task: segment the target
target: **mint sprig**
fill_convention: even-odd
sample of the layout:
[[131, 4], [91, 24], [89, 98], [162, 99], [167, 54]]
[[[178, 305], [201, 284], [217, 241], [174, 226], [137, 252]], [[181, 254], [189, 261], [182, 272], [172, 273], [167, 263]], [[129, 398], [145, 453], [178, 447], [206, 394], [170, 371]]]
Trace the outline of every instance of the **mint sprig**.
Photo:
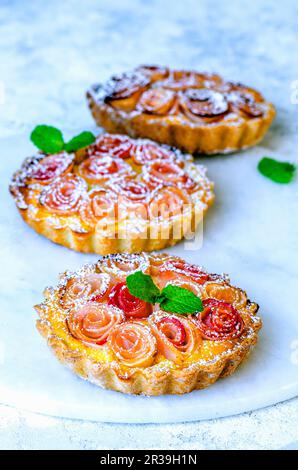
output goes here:
[[266, 177], [277, 183], [283, 184], [287, 184], [291, 182], [295, 174], [296, 168], [294, 164], [287, 162], [283, 162], [267, 157], [263, 157], [258, 164], [258, 169], [261, 174]]
[[201, 299], [188, 289], [173, 285], [168, 285], [160, 291], [153, 281], [150, 275], [146, 275], [142, 271], [138, 271], [130, 275], [126, 279], [126, 283], [130, 294], [140, 299], [153, 304], [159, 303], [162, 310], [173, 313], [182, 314], [193, 314], [203, 310], [203, 305]]
[[31, 134], [30, 138], [34, 145], [45, 154], [52, 154], [60, 152], [64, 150], [69, 153], [73, 152], [93, 143], [95, 141], [95, 137], [92, 132], [86, 131], [83, 132], [74, 137], [67, 142], [64, 141], [63, 135], [61, 131], [57, 128], [52, 126], [44, 125], [37, 125]]

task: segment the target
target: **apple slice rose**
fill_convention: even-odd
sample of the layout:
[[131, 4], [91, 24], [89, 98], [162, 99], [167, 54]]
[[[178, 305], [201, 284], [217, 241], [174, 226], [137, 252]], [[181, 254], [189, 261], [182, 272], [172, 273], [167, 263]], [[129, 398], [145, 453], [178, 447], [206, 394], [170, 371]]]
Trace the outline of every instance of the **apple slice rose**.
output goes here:
[[102, 271], [106, 272], [114, 276], [118, 279], [123, 280], [128, 276], [136, 272], [141, 271], [145, 272], [149, 271], [149, 259], [147, 253], [133, 254], [127, 254], [123, 253], [121, 254], [116, 254], [112, 255], [104, 256], [100, 264]]
[[82, 201], [80, 205], [80, 216], [84, 222], [91, 225], [95, 224], [99, 221], [109, 219], [114, 221], [117, 216], [117, 207], [118, 197], [116, 193], [108, 189], [103, 188], [95, 188], [88, 192], [88, 193]]
[[184, 213], [190, 209], [191, 205], [191, 200], [189, 195], [183, 190], [178, 188], [172, 187], [168, 187], [166, 188], [162, 188], [157, 191], [149, 206], [149, 215], [151, 219], [160, 219], [164, 222], [174, 217], [183, 216]]
[[173, 91], [162, 88], [154, 88], [144, 92], [141, 97], [138, 103], [137, 108], [143, 112], [154, 115], [162, 116], [167, 115], [172, 112], [176, 102], [176, 95]]
[[199, 89], [195, 88], [192, 88], [180, 93], [180, 101], [181, 107], [185, 115], [191, 119], [214, 118], [220, 118], [228, 111], [229, 107], [228, 102], [223, 94], [206, 88]]
[[119, 196], [131, 202], [140, 203], [147, 203], [151, 195], [151, 192], [147, 185], [142, 182], [143, 181], [133, 180], [128, 178], [124, 178], [120, 180], [113, 183], [113, 189], [117, 192]]
[[149, 317], [149, 323], [156, 337], [159, 351], [168, 359], [178, 364], [180, 364], [192, 354], [196, 351], [202, 341], [197, 328], [192, 320], [179, 315], [168, 314], [162, 311], [158, 311]]
[[176, 163], [169, 161], [155, 161], [145, 166], [143, 179], [148, 184], [150, 188], [154, 189], [162, 185], [165, 186], [176, 186], [180, 187], [184, 189], [191, 190], [196, 186], [196, 182], [182, 169]]
[[149, 327], [139, 322], [133, 321], [119, 324], [112, 329], [108, 339], [108, 344], [119, 361], [124, 365], [128, 367], [147, 367], [151, 365], [157, 352], [157, 347], [156, 340]]
[[148, 216], [148, 204], [153, 196], [152, 192], [144, 182], [128, 178], [124, 178], [109, 184], [117, 194], [118, 198], [118, 220], [120, 221], [131, 218], [139, 218], [147, 220]]
[[202, 290], [202, 294], [207, 298], [211, 298], [231, 304], [237, 309], [240, 309], [245, 307], [247, 303], [247, 298], [246, 294], [243, 290], [237, 289], [229, 285], [224, 283], [212, 282], [207, 282], [204, 286]]
[[[144, 165], [151, 162], [159, 160], [166, 161], [173, 161], [174, 159], [178, 160], [178, 154], [175, 154], [174, 151], [169, 148], [160, 146], [152, 142], [146, 141], [145, 140], [135, 145], [131, 152], [131, 154], [133, 161], [136, 165]], [[179, 165], [183, 165], [183, 161], [182, 158], [180, 162], [179, 160]]]
[[137, 93], [145, 89], [149, 85], [150, 81], [145, 75], [137, 71], [115, 75], [106, 83], [105, 88], [105, 101], [108, 102], [114, 100], [120, 100], [128, 98]]
[[91, 273], [81, 277], [75, 278], [68, 282], [65, 288], [64, 294], [61, 300], [61, 303], [64, 308], [73, 308], [77, 304], [89, 300], [100, 301], [104, 301], [107, 297], [110, 291], [112, 286], [111, 281], [111, 277], [106, 273]]
[[94, 300], [93, 302], [89, 302], [79, 308], [71, 310], [67, 318], [67, 325], [72, 335], [77, 339], [95, 345], [103, 345], [107, 340], [110, 333], [114, 327], [124, 321], [124, 315], [121, 310], [113, 306], [102, 305]]
[[77, 212], [79, 208], [79, 204], [87, 191], [87, 186], [84, 180], [76, 175], [72, 174], [67, 174], [56, 179], [48, 186], [43, 190], [40, 196], [40, 202], [48, 211], [61, 214], [62, 215], [71, 215]]
[[93, 155], [88, 158], [79, 165], [78, 170], [78, 174], [84, 178], [89, 184], [100, 183], [107, 181], [112, 178], [118, 178], [125, 175], [129, 175], [134, 174], [130, 166], [121, 159], [116, 157], [96, 155]]
[[226, 95], [227, 100], [230, 104], [231, 109], [237, 111], [238, 110], [244, 113], [244, 115], [254, 118], [260, 117], [264, 114], [263, 99], [262, 95], [257, 91], [239, 84], [235, 83], [229, 83], [230, 87], [229, 91]]
[[28, 172], [28, 176], [26, 179], [26, 183], [34, 184], [35, 183], [44, 184], [48, 184], [54, 180], [54, 179], [67, 173], [72, 167], [74, 156], [62, 151], [61, 153], [51, 155], [36, 159], [32, 164]]
[[89, 156], [96, 155], [108, 156], [113, 157], [117, 157], [125, 159], [130, 157], [130, 153], [133, 147], [133, 142], [129, 137], [122, 135], [114, 135], [104, 134], [99, 136], [96, 140], [96, 142], [87, 149], [87, 153]]
[[146, 318], [151, 314], [153, 310], [153, 306], [149, 303], [142, 300], [132, 295], [129, 291], [126, 285], [125, 281], [116, 284], [110, 292], [109, 297], [108, 304], [116, 307], [120, 309], [124, 312], [126, 318]]
[[104, 94], [104, 101], [114, 108], [128, 112], [133, 110], [140, 96], [148, 87], [150, 83], [150, 78], [139, 72], [135, 71], [113, 76], [104, 86], [103, 90]]
[[197, 316], [197, 325], [200, 332], [205, 339], [219, 341], [235, 339], [240, 336], [244, 328], [244, 323], [241, 316], [231, 304], [214, 299], [205, 299], [203, 302], [204, 310]]
[[189, 279], [201, 285], [215, 277], [206, 272], [200, 267], [187, 262], [179, 258], [172, 257], [170, 260], [166, 260], [159, 268], [160, 276], [160, 280], [165, 283], [166, 280], [168, 282], [174, 279], [178, 279], [187, 281]]

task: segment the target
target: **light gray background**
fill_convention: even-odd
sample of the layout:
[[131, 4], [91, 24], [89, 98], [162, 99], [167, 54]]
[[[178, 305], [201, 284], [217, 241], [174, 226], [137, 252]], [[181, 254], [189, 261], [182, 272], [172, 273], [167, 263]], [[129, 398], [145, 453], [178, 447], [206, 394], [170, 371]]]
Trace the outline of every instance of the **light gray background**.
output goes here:
[[[90, 1], [0, 1], [0, 59], [1, 63], [0, 94], [4, 83], [4, 103], [0, 102], [0, 136], [19, 135], [29, 132], [35, 124], [42, 122], [57, 125], [69, 133], [73, 129], [94, 126], [84, 103], [83, 93], [89, 84], [116, 72], [141, 63], [156, 63], [221, 72], [225, 77], [245, 82], [262, 90], [267, 98], [277, 105], [278, 117], [266, 139], [266, 147], [276, 151], [297, 148], [297, 105], [291, 104], [291, 82], [298, 80], [297, 37], [298, 5], [296, 1], [198, 1], [140, 1], [134, 0]], [[139, 448], [297, 448], [298, 399], [269, 408], [240, 416], [205, 422], [174, 425], [115, 425], [65, 420], [34, 415], [0, 406], [0, 448], [57, 448], [61, 449]]]

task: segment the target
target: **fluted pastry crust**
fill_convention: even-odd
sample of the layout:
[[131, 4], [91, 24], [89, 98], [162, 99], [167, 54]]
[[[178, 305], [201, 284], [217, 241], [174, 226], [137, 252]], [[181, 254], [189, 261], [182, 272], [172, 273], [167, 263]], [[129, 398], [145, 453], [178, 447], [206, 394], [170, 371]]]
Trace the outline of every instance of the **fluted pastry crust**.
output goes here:
[[[108, 132], [128, 134], [132, 137], [146, 137], [161, 143], [171, 145], [191, 153], [213, 154], [220, 153], [229, 153], [255, 145], [262, 140], [275, 116], [275, 110], [273, 104], [268, 102], [255, 90], [242, 85], [224, 81], [220, 76], [186, 71], [170, 71], [165, 68], [162, 74], [148, 74], [145, 70], [151, 68], [145, 66], [122, 76], [139, 75], [145, 74], [150, 77], [147, 82], [141, 82], [139, 92], [133, 86], [131, 96], [120, 97], [114, 92], [112, 85], [119, 87], [120, 76], [115, 81], [114, 77], [106, 84], [95, 85], [88, 90], [87, 99], [92, 114], [97, 124], [105, 128]], [[194, 114], [185, 108], [184, 98], [181, 106], [181, 95], [194, 90], [209, 90], [212, 94], [209, 101], [219, 100], [220, 108], [212, 108], [215, 114], [205, 109], [191, 109], [201, 114]], [[164, 107], [155, 101], [152, 106], [142, 107], [142, 96], [157, 89], [167, 93], [171, 90], [176, 94], [176, 101], [170, 102]], [[202, 100], [190, 102], [203, 104], [207, 99]], [[128, 79], [124, 78], [128, 88], [131, 84]], [[179, 88], [179, 79], [185, 80]]]
[[[148, 140], [133, 140], [119, 135], [122, 151], [127, 145], [134, 154], [133, 159], [128, 151], [122, 157], [111, 155], [106, 148], [104, 156], [97, 150], [105, 139], [118, 139], [118, 136], [105, 135], [99, 136], [94, 145], [70, 155], [62, 153], [53, 156], [39, 155], [26, 159], [20, 169], [13, 175], [10, 190], [19, 211], [25, 222], [40, 234], [59, 244], [80, 252], [93, 252], [103, 255], [122, 252], [134, 252], [159, 250], [175, 244], [190, 232], [194, 232], [205, 212], [214, 200], [213, 185], [207, 178], [205, 167], [194, 164], [191, 156], [165, 146], [161, 146]], [[181, 213], [168, 217], [166, 221], [161, 217], [149, 217], [151, 206], [164, 190], [172, 192], [174, 199], [181, 203]], [[160, 160], [164, 166], [168, 162], [179, 174], [179, 178], [195, 185], [190, 189], [182, 183], [162, 182], [152, 186], [145, 177]], [[94, 216], [92, 203], [94, 192], [108, 192], [103, 196], [106, 207], [112, 205], [115, 209], [112, 214], [102, 212], [100, 217]], [[123, 193], [122, 185], [137, 185], [137, 190], [149, 191], [145, 198], [139, 201], [139, 195], [131, 193], [132, 199], [126, 197], [128, 193]], [[108, 174], [96, 179], [97, 163], [101, 159], [108, 168]], [[148, 155], [148, 148], [156, 150], [160, 156], [146, 162]], [[139, 210], [142, 204], [147, 212], [145, 216]], [[187, 208], [185, 212], [182, 207], [185, 198]], [[66, 193], [70, 188], [72, 192], [71, 197]], [[63, 191], [61, 190], [59, 181], [63, 183]], [[37, 172], [39, 179], [33, 177]], [[55, 161], [49, 163], [49, 158]], [[50, 171], [51, 178], [47, 178]]]
[[[37, 328], [42, 335], [61, 363], [65, 364], [81, 377], [101, 387], [130, 394], [158, 395], [167, 394], [184, 394], [196, 389], [203, 389], [216, 382], [218, 378], [231, 375], [248, 355], [257, 341], [258, 331], [263, 323], [256, 314], [258, 306], [247, 298], [245, 292], [231, 285], [227, 276], [208, 275], [204, 270], [203, 282], [199, 284], [202, 299], [210, 298], [208, 293], [211, 288], [214, 298], [231, 302], [243, 321], [243, 329], [239, 337], [228, 340], [211, 341], [200, 337], [196, 347], [192, 353], [176, 363], [165, 358], [158, 350], [150, 366], [128, 367], [112, 352], [109, 342], [100, 346], [87, 343], [75, 338], [70, 332], [67, 324], [71, 310], [66, 308], [65, 297], [70, 282], [74, 279], [81, 279], [91, 274], [98, 273], [112, 273], [117, 278], [120, 273], [106, 268], [111, 263], [123, 262], [120, 254], [120, 258], [107, 257], [93, 265], [86, 265], [81, 269], [74, 273], [67, 272], [62, 275], [60, 282], [56, 288], [47, 288], [44, 293], [46, 299], [40, 304], [35, 307], [40, 317], [37, 323]], [[155, 276], [155, 282], [159, 281], [154, 267], [158, 259], [158, 271], [162, 272], [160, 260], [181, 260], [167, 255], [151, 255], [139, 254], [132, 257], [141, 257], [141, 261], [138, 265], [140, 269]], [[150, 325], [152, 315], [147, 318], [137, 320], [140, 324]], [[124, 263], [129, 265], [129, 255], [125, 255]]]

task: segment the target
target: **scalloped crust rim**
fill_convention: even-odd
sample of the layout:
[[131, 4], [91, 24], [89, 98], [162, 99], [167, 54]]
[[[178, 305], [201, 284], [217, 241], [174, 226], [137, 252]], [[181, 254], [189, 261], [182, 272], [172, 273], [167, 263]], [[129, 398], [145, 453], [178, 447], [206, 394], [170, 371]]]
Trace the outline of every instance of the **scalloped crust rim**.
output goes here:
[[205, 365], [196, 363], [184, 368], [175, 369], [168, 366], [160, 368], [157, 364], [151, 367], [134, 369], [130, 375], [124, 376], [119, 373], [119, 368], [116, 363], [99, 363], [89, 358], [85, 352], [70, 349], [64, 340], [58, 337], [53, 331], [47, 320], [37, 320], [37, 329], [47, 340], [48, 345], [52, 350], [60, 362], [84, 379], [89, 381], [100, 387], [128, 394], [155, 396], [166, 394], [185, 394], [194, 390], [207, 388], [219, 379], [233, 374], [236, 369], [248, 356], [258, 339], [256, 330], [233, 350], [216, 361]]
[[[165, 238], [162, 237], [150, 238], [148, 234], [150, 234], [150, 224], [145, 230], [142, 236], [129, 236], [128, 231], [125, 238], [109, 237], [105, 237], [100, 233], [95, 230], [91, 232], [78, 232], [67, 226], [58, 228], [48, 223], [47, 219], [41, 220], [36, 220], [31, 216], [27, 209], [17, 209], [25, 222], [38, 233], [56, 243], [77, 251], [85, 253], [96, 253], [102, 255], [121, 253], [130, 253], [158, 251], [170, 246], [172, 246], [179, 242], [187, 234], [182, 232], [186, 226], [193, 231], [201, 220], [196, 214], [195, 207], [189, 216], [184, 215], [172, 221], [166, 230], [164, 226], [157, 231], [157, 235], [161, 234], [164, 229], [169, 236]], [[213, 192], [204, 205], [203, 215], [213, 202], [214, 198]], [[176, 234], [181, 232], [181, 238], [175, 238]]]
[[[97, 227], [77, 229], [67, 224], [59, 226], [49, 218], [38, 218], [26, 203], [22, 193], [22, 170], [25, 171], [32, 159], [28, 158], [23, 163], [22, 168], [14, 173], [10, 187], [10, 191], [16, 203], [17, 208], [24, 221], [38, 233], [56, 243], [77, 251], [87, 253], [96, 253], [102, 255], [127, 252], [132, 253], [146, 251], [157, 251], [174, 245], [190, 233], [194, 233], [205, 213], [214, 201], [214, 184], [206, 177], [206, 170], [202, 166], [189, 168], [195, 181], [202, 179], [205, 186], [203, 190], [203, 197], [198, 201], [194, 201], [189, 211], [163, 222], [151, 220], [144, 223], [137, 232], [134, 226], [126, 225], [120, 221], [118, 227], [117, 222], [105, 231]], [[76, 153], [76, 158], [81, 159], [82, 155]], [[189, 164], [193, 162], [192, 158]]]

